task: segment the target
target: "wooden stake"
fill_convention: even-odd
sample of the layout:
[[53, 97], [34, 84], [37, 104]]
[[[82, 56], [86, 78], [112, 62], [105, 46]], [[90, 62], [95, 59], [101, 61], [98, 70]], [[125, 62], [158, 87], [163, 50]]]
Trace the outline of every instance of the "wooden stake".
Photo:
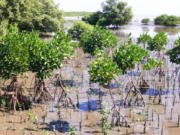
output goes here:
[[173, 108], [171, 108], [171, 118], [169, 119], [173, 120], [172, 119]]
[[179, 128], [180, 124], [180, 115], [178, 115], [178, 123], [177, 125]]
[[146, 132], [146, 121], [145, 119], [144, 128], [144, 135]]

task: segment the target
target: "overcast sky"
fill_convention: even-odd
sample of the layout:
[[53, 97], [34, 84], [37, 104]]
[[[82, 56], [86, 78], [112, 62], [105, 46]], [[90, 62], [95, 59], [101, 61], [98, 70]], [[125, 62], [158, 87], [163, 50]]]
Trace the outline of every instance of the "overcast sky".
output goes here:
[[[157, 15], [165, 13], [168, 14], [180, 15], [180, 0], [124, 0], [122, 1], [127, 1], [129, 6], [131, 6], [134, 14], [137, 15]], [[59, 5], [60, 9], [61, 9], [65, 11], [96, 11], [101, 9], [101, 3], [105, 1], [106, 0], [53, 0], [57, 3], [61, 5]]]

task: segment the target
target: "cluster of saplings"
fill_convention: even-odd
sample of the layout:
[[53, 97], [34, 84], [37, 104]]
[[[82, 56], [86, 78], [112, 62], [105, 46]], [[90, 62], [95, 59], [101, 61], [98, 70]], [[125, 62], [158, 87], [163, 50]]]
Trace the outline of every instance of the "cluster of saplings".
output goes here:
[[[126, 70], [133, 69], [137, 63], [142, 61], [145, 58], [149, 58], [147, 64], [143, 65], [144, 69], [152, 69], [149, 67], [156, 67], [156, 65], [160, 65], [160, 63], [154, 59], [150, 58], [149, 54], [147, 50], [160, 52], [165, 49], [164, 45], [168, 44], [168, 40], [167, 36], [164, 32], [160, 32], [158, 33], [153, 37], [152, 37], [146, 33], [141, 34], [139, 38], [137, 40], [138, 45], [132, 42], [130, 39], [127, 41], [117, 49], [114, 52], [112, 57], [110, 58], [108, 57], [109, 55], [105, 53], [101, 54], [100, 56], [99, 52], [102, 52], [106, 48], [111, 48], [111, 49], [117, 46], [119, 40], [107, 29], [103, 29], [97, 26], [94, 27], [90, 25], [80, 21], [78, 21], [74, 23], [74, 25], [69, 29], [68, 33], [72, 36], [74, 40], [78, 40], [81, 47], [83, 48], [84, 52], [88, 53], [94, 56], [94, 55], [98, 58], [96, 64], [100, 64], [99, 60], [107, 64], [102, 64], [102, 66], [106, 66], [109, 61], [111, 63], [108, 63], [114, 67], [110, 67], [108, 68], [113, 68], [117, 67], [118, 70], [115, 70], [109, 69], [109, 73], [106, 74], [111, 77], [109, 78], [113, 78], [112, 76], [113, 72], [119, 72], [119, 69], [123, 74]], [[175, 48], [167, 52], [168, 55], [170, 55], [171, 61], [176, 63], [179, 64], [179, 51], [180, 39], [179, 39], [175, 41]], [[105, 81], [103, 76], [105, 76], [104, 71], [102, 71], [102, 75], [99, 71], [100, 76], [96, 72], [94, 78], [101, 77], [103, 78], [99, 79], [94, 79], [97, 81], [101, 81], [106, 83], [110, 80], [105, 77], [107, 80]], [[99, 56], [103, 57], [99, 59]], [[97, 65], [94, 67], [98, 67]], [[143, 45], [143, 47], [140, 46]]]
[[[15, 109], [21, 106], [22, 110], [28, 108], [26, 105], [26, 101], [23, 97], [22, 92], [18, 83], [18, 76], [28, 71], [36, 74], [35, 93], [36, 98], [38, 102], [42, 102], [50, 100], [51, 96], [45, 86], [44, 79], [48, 78], [51, 74], [54, 69], [60, 69], [63, 65], [63, 60], [70, 58], [73, 54], [73, 47], [71, 43], [71, 37], [66, 35], [64, 31], [58, 31], [53, 38], [49, 43], [42, 41], [39, 37], [39, 32], [19, 32], [17, 27], [10, 26], [9, 30], [0, 39], [0, 77], [3, 79], [12, 79], [10, 84], [5, 90], [5, 94], [1, 98], [5, 99], [8, 107]], [[12, 93], [9, 96], [8, 92]]]
[[[180, 24], [180, 17], [172, 15], [168, 15], [164, 14], [162, 15], [161, 15], [155, 18], [154, 20], [154, 24], [157, 25], [174, 26], [178, 26], [176, 25]], [[149, 18], [145, 18], [141, 20], [141, 23], [146, 24], [148, 24], [150, 20]]]
[[[95, 58], [90, 64], [89, 70], [90, 78], [91, 83], [98, 83], [102, 86], [106, 86], [108, 85], [120, 75], [126, 74], [127, 71], [132, 70], [138, 65], [142, 70], [150, 70], [153, 68], [159, 69], [159, 74], [161, 74], [161, 68], [163, 64], [161, 56], [161, 52], [165, 49], [165, 45], [169, 44], [167, 36], [164, 32], [159, 32], [153, 37], [152, 37], [146, 33], [141, 34], [137, 40], [137, 43], [134, 43], [130, 35], [124, 43], [118, 46], [119, 39], [110, 32], [109, 29], [103, 29], [98, 26], [92, 26], [83, 22], [78, 21], [74, 23], [74, 25], [69, 29], [68, 33], [72, 35], [73, 39], [78, 41], [80, 46], [86, 54], [88, 53]], [[180, 38], [175, 41], [175, 47], [167, 52], [170, 57], [171, 62], [179, 64], [180, 62]], [[109, 86], [109, 93], [111, 97], [113, 105], [113, 110], [112, 108], [113, 113], [116, 113], [118, 118], [120, 118], [120, 113], [115, 103], [114, 98], [111, 92], [111, 88]], [[159, 56], [157, 60], [151, 57], [149, 51], [156, 51]], [[108, 132], [109, 127], [110, 125], [108, 123], [104, 123], [104, 132]], [[138, 89], [135, 93], [136, 96], [139, 90]], [[103, 120], [107, 122], [107, 119]], [[106, 130], [107, 124], [108, 126]], [[133, 84], [133, 80], [132, 81]]]
[[[0, 38], [0, 77], [4, 79], [11, 79], [12, 81], [9, 86], [5, 90], [5, 95], [0, 97], [6, 99], [10, 108], [14, 108], [14, 110], [18, 107], [26, 108], [23, 98], [22, 91], [18, 84], [18, 76], [28, 71], [30, 71], [36, 74], [35, 93], [37, 98], [39, 102], [48, 101], [51, 97], [51, 96], [46, 88], [44, 80], [49, 77], [54, 69], [61, 69], [63, 65], [64, 60], [70, 59], [73, 54], [74, 50], [72, 42], [71, 37], [79, 43], [79, 47], [81, 47], [85, 53], [88, 53], [96, 58], [90, 64], [89, 70], [90, 78], [90, 82], [98, 82], [101, 86], [108, 85], [118, 76], [124, 74], [129, 70], [134, 69], [137, 65], [144, 70], [150, 70], [153, 68], [161, 67], [163, 63], [159, 57], [158, 61], [151, 57], [149, 51], [156, 51], [160, 54], [161, 51], [165, 49], [165, 47], [168, 43], [167, 35], [163, 32], [157, 33], [153, 38], [146, 33], [142, 34], [138, 39], [137, 43], [133, 42], [130, 36], [123, 44], [118, 46], [119, 39], [111, 33], [109, 29], [104, 29], [97, 26], [92, 26], [83, 22], [76, 22], [73, 27], [69, 31], [67, 36], [64, 31], [58, 31], [53, 38], [49, 43], [47, 43], [41, 40], [37, 32], [19, 32], [17, 28], [12, 26], [11, 25], [9, 29], [6, 34]], [[167, 52], [170, 57], [171, 62], [179, 64], [180, 62], [180, 38], [175, 41], [175, 47]], [[113, 105], [112, 109], [117, 115], [118, 121], [120, 118], [120, 114], [119, 110], [116, 105], [110, 88], [109, 89], [109, 93], [111, 97]], [[108, 123], [105, 123], [103, 127], [106, 128]], [[8, 91], [11, 92], [8, 99]], [[105, 118], [104, 122], [107, 122], [106, 117]], [[109, 132], [105, 129], [104, 129], [104, 132]]]

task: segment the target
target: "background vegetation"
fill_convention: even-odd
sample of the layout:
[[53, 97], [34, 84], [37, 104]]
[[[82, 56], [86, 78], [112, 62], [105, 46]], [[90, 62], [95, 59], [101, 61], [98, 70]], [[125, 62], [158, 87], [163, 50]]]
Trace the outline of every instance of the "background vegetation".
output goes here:
[[73, 11], [71, 12], [64, 12], [64, 16], [87, 16], [95, 12], [89, 12], [83, 11], [79, 12]]
[[121, 25], [127, 24], [131, 21], [132, 17], [133, 17], [131, 8], [129, 7], [128, 7], [127, 3], [122, 1], [118, 2], [117, 0], [107, 0], [106, 2], [102, 4], [103, 11], [102, 12], [100, 11], [94, 13], [88, 16], [83, 18], [83, 21], [85, 21], [93, 25], [98, 24], [103, 27], [113, 25], [111, 26], [117, 27]]
[[37, 30], [43, 32], [53, 32], [58, 31], [61, 27], [62, 29], [64, 21], [63, 19], [63, 15], [62, 11], [59, 11], [57, 6], [54, 4], [53, 0], [33, 0], [29, 1], [25, 0], [1, 0], [0, 3], [0, 31], [2, 35], [10, 25], [11, 24], [17, 24], [19, 30], [22, 31], [24, 30], [28, 31]]
[[156, 25], [160, 25], [171, 26], [178, 26], [176, 25], [180, 24], [180, 18], [176, 16], [172, 15], [169, 16], [165, 14], [164, 14], [162, 15], [161, 15], [155, 18], [154, 21]]
[[149, 18], [145, 18], [141, 20], [141, 23], [146, 24], [148, 24], [150, 20]]

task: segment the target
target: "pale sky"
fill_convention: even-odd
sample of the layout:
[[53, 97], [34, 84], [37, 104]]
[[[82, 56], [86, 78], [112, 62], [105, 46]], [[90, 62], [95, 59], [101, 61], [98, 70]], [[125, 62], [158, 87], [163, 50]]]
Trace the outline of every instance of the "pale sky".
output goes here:
[[[158, 15], [166, 13], [167, 14], [172, 15], [179, 15], [180, 17], [180, 0], [124, 0], [122, 1], [127, 1], [129, 6], [131, 6], [134, 14], [137, 15]], [[56, 4], [57, 3], [58, 3], [60, 8], [61, 9], [65, 11], [94, 11], [101, 10], [101, 3], [105, 1], [106, 0], [54, 0]]]

